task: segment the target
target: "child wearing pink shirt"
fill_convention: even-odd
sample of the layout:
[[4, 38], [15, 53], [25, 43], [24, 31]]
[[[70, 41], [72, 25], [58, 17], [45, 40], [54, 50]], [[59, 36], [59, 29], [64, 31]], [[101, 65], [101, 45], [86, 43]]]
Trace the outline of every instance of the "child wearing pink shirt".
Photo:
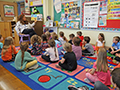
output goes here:
[[79, 37], [74, 37], [72, 41], [73, 45], [72, 46], [72, 51], [75, 53], [77, 61], [78, 59], [79, 61], [82, 56], [82, 50], [80, 44], [81, 41]]
[[111, 85], [110, 76], [110, 72], [108, 66], [107, 57], [107, 53], [105, 49], [104, 48], [100, 48], [98, 52], [97, 60], [96, 61], [93, 65], [93, 68], [87, 71], [86, 76], [86, 77], [88, 77], [83, 80], [88, 83], [93, 82], [100, 81], [104, 84], [107, 85]]

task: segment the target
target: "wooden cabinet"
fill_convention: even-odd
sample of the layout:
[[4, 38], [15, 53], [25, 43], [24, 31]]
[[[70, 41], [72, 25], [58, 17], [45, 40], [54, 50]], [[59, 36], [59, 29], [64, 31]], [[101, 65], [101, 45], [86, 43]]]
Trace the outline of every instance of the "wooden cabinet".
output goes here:
[[15, 46], [18, 46], [19, 45], [19, 41], [15, 39], [15, 38], [12, 34], [12, 26], [11, 22], [0, 22], [0, 34], [2, 35], [3, 39], [2, 43], [4, 43], [5, 38], [9, 36], [13, 37], [14, 39]]
[[0, 34], [2, 35], [3, 39], [2, 43], [3, 42], [4, 43], [5, 38], [9, 36], [12, 36], [12, 33], [11, 22], [0, 22]]

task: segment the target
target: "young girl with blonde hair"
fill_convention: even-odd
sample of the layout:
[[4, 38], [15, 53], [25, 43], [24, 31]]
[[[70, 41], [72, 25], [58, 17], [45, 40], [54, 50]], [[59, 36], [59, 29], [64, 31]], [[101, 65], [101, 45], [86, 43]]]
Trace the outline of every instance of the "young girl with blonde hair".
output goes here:
[[33, 55], [40, 55], [42, 52], [41, 41], [41, 37], [37, 35], [33, 35], [31, 38], [32, 49], [27, 51]]
[[87, 71], [86, 76], [88, 78], [85, 78], [85, 82], [90, 83], [88, 82], [93, 82], [100, 81], [104, 84], [107, 85], [111, 85], [110, 78], [110, 73], [107, 60], [107, 53], [105, 49], [104, 48], [100, 48], [98, 52], [97, 60], [96, 61], [93, 65], [93, 68]]
[[16, 56], [17, 52], [14, 45], [14, 41], [12, 37], [10, 37], [10, 36], [6, 38], [4, 42], [4, 43], [1, 54], [2, 57], [1, 57], [3, 61], [13, 61], [15, 58], [15, 54]]
[[73, 51], [72, 53], [72, 45], [69, 43], [65, 43], [64, 45], [63, 43], [63, 48], [66, 52], [63, 57], [61, 61], [57, 64], [56, 63], [56, 67], [62, 68], [67, 70], [72, 71], [76, 69], [77, 67], [77, 60], [75, 55]]
[[15, 67], [18, 71], [25, 70], [28, 68], [33, 67], [31, 66], [37, 65], [37, 59], [35, 57], [31, 57], [30, 53], [28, 52], [27, 51], [27, 50], [29, 46], [27, 42], [24, 42], [20, 44], [20, 49], [21, 49], [16, 56], [15, 61]]
[[48, 62], [54, 63], [58, 61], [59, 59], [58, 51], [56, 47], [55, 46], [55, 42], [52, 38], [51, 41], [50, 39], [48, 43], [49, 47], [50, 48], [45, 49], [46, 53], [45, 51], [44, 55], [42, 55], [42, 59], [43, 59]]

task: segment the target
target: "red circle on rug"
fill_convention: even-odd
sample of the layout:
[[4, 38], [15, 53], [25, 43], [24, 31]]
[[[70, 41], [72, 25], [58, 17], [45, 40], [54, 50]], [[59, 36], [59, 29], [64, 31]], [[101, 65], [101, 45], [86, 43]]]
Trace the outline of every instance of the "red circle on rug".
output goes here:
[[38, 81], [43, 83], [47, 82], [51, 79], [50, 76], [46, 75], [43, 75], [39, 77], [38, 80]]

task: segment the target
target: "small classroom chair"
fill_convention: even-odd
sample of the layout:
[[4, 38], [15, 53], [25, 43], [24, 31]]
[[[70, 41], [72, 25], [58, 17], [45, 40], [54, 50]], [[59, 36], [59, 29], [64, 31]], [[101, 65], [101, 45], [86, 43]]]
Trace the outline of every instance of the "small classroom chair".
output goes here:
[[[29, 41], [30, 43], [30, 35], [28, 34], [16, 34], [20, 37], [19, 44], [25, 41]], [[28, 37], [28, 40], [24, 40], [23, 37]], [[14, 27], [14, 32], [17, 33], [15, 29]]]

